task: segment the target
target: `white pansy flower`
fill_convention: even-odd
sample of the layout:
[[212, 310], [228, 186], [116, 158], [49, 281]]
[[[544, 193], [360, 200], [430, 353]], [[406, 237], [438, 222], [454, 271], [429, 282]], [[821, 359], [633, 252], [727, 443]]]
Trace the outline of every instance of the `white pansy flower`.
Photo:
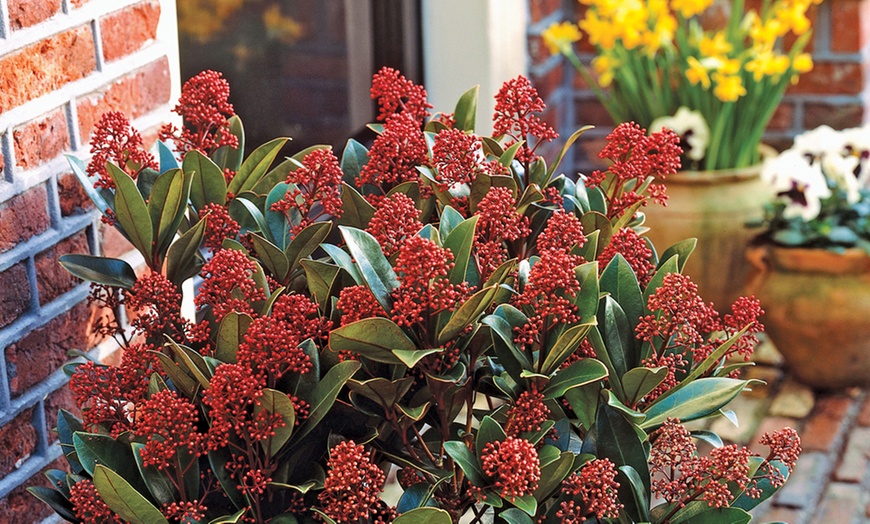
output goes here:
[[859, 157], [850, 155], [846, 157], [839, 153], [825, 153], [821, 159], [821, 167], [824, 174], [830, 180], [840, 189], [845, 192], [849, 204], [854, 204], [860, 200], [860, 187], [859, 182], [855, 175], [855, 171], [859, 163]]
[[657, 132], [664, 128], [668, 128], [674, 131], [681, 139], [686, 157], [692, 160], [699, 161], [703, 159], [710, 139], [710, 130], [701, 112], [691, 110], [686, 107], [680, 107], [673, 116], [660, 117], [654, 120], [650, 126], [650, 132]]
[[859, 186], [863, 188], [870, 188], [870, 126], [863, 126], [865, 127], [846, 129], [841, 132], [844, 139], [844, 153], [852, 156], [856, 158], [859, 164], [855, 174]]
[[793, 149], [815, 160], [821, 158], [825, 153], [842, 154], [845, 142], [843, 134], [826, 125], [824, 125], [803, 133], [795, 138]]
[[799, 217], [808, 221], [817, 217], [821, 209], [821, 199], [830, 197], [831, 193], [819, 162], [810, 163], [804, 152], [796, 149], [790, 149], [785, 151], [778, 156], [765, 161], [762, 176], [769, 181], [778, 199], [786, 204], [783, 215], [787, 219]]

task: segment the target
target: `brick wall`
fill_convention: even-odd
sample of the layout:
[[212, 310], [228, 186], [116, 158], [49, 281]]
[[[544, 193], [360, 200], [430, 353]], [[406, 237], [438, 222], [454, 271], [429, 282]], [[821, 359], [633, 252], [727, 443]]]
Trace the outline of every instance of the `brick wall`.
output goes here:
[[[765, 135], [765, 142], [781, 149], [789, 146], [793, 137], [802, 131], [826, 124], [838, 129], [857, 126], [870, 119], [867, 109], [870, 98], [870, 0], [827, 0], [810, 11], [814, 33], [808, 50], [812, 52], [815, 64], [813, 71], [803, 75], [797, 84], [789, 88]], [[580, 143], [573, 156], [565, 160], [566, 173], [573, 164], [575, 171], [587, 172], [595, 165], [596, 155], [612, 125], [610, 117], [573, 68], [559, 57], [549, 56], [540, 39], [540, 32], [554, 21], [580, 20], [584, 7], [575, 0], [530, 0], [529, 52], [532, 59], [531, 78], [555, 114], [549, 119], [557, 124], [560, 134], [566, 136], [582, 125], [591, 124], [596, 126]], [[594, 56], [592, 48], [581, 43], [581, 56], [588, 62]], [[761, 4], [760, 0], [747, 0], [747, 6], [756, 7]]]
[[38, 522], [53, 513], [23, 490], [26, 486], [46, 482], [40, 472], [48, 467], [61, 467], [60, 451], [53, 433], [58, 408], [75, 408], [59, 367], [67, 360], [66, 350], [93, 348], [87, 329], [94, 313], [84, 301], [89, 288], [60, 269], [56, 259], [65, 253], [122, 254], [129, 250], [117, 237], [103, 237], [98, 217], [66, 164], [65, 152], [86, 158], [91, 128], [105, 110], [120, 110], [130, 115], [145, 137], [155, 137], [157, 126], [165, 120], [178, 84], [174, 0], [0, 0], [0, 233], [0, 522]]

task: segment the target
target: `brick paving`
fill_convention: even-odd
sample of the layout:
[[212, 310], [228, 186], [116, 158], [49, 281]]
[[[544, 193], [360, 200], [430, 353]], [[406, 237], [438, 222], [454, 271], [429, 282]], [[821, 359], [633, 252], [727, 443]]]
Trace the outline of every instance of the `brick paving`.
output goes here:
[[765, 523], [782, 522], [790, 524], [861, 524], [870, 523], [870, 388], [852, 388], [841, 391], [818, 392], [801, 385], [790, 378], [778, 354], [769, 342], [764, 342], [759, 348], [755, 366], [747, 370], [746, 376], [766, 380], [766, 384], [742, 395], [729, 406], [738, 416], [740, 428], [723, 419], [715, 420], [711, 425], [726, 441], [747, 445], [761, 452], [755, 441], [764, 433], [790, 426], [798, 430], [802, 440], [803, 452], [793, 474], [783, 489], [753, 511], [753, 522]]

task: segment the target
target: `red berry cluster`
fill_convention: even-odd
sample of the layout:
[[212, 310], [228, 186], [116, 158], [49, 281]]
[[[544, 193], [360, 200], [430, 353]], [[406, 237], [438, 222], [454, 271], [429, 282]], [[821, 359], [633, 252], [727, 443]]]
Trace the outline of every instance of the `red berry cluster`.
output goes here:
[[84, 524], [120, 524], [124, 521], [109, 508], [99, 495], [92, 480], [88, 479], [83, 479], [69, 487], [70, 499], [73, 506], [73, 511], [76, 517]]
[[183, 118], [183, 129], [179, 131], [174, 125], [168, 124], [161, 129], [159, 135], [160, 139], [165, 141], [174, 140], [177, 151], [183, 154], [191, 150], [197, 150], [208, 156], [220, 146], [238, 148], [238, 138], [230, 132], [228, 119], [235, 114], [233, 106], [229, 101], [230, 85], [219, 72], [208, 70], [200, 73], [184, 83], [179, 101], [173, 111]]
[[199, 213], [199, 217], [206, 220], [206, 229], [204, 235], [204, 244], [213, 254], [221, 249], [225, 239], [235, 239], [240, 231], [240, 225], [229, 215], [228, 206], [216, 203], [207, 203]]
[[621, 254], [637, 276], [641, 288], [645, 288], [653, 276], [655, 266], [652, 261], [653, 253], [646, 241], [638, 235], [636, 231], [630, 228], [621, 228], [618, 232], [614, 233], [609, 243], [598, 257], [599, 267], [602, 271], [617, 254]]
[[340, 524], [354, 524], [363, 519], [367, 519], [380, 509], [380, 494], [383, 490], [385, 479], [383, 471], [371, 461], [371, 454], [361, 445], [357, 445], [352, 441], [343, 441], [332, 448], [327, 465], [328, 469], [323, 491], [318, 495], [318, 499], [327, 515]]
[[491, 487], [499, 491], [501, 497], [512, 502], [517, 498], [534, 492], [540, 479], [540, 463], [537, 452], [533, 444], [525, 439], [508, 436], [504, 441], [498, 441], [488, 442], [480, 454], [483, 471], [491, 481]]
[[477, 204], [475, 214], [479, 217], [476, 230], [474, 250], [482, 280], [486, 279], [503, 263], [507, 260], [509, 254], [505, 243], [527, 237], [531, 232], [529, 224], [529, 218], [517, 212], [514, 194], [509, 188], [501, 187], [494, 187], [489, 190], [484, 198]]
[[618, 473], [614, 464], [608, 458], [600, 458], [586, 463], [581, 470], [571, 475], [563, 481], [562, 493], [571, 497], [571, 500], [561, 502], [556, 516], [561, 524], [571, 524], [585, 522], [590, 516], [598, 519], [609, 518], [618, 518], [620, 510], [623, 506], [618, 500], [617, 490], [621, 485], [615, 480]]
[[110, 161], [135, 179], [142, 170], [146, 168], [157, 169], [157, 163], [152, 155], [143, 149], [143, 140], [139, 132], [131, 126], [130, 122], [123, 113], [116, 111], [111, 111], [103, 114], [95, 126], [90, 143], [92, 157], [86, 169], [88, 176], [97, 178], [93, 185], [98, 188], [114, 189], [115, 184], [108, 172], [106, 165]]
[[395, 113], [408, 113], [421, 123], [429, 116], [428, 109], [434, 107], [427, 102], [427, 93], [423, 86], [418, 85], [407, 79], [397, 70], [384, 66], [379, 72], [374, 75], [370, 92], [371, 98], [377, 101], [379, 108], [378, 121], [388, 121]]
[[343, 174], [337, 158], [331, 149], [316, 149], [305, 156], [302, 161], [302, 166], [290, 172], [285, 182], [291, 186], [282, 199], [272, 204], [271, 211], [284, 213], [292, 227], [290, 232], [291, 238], [298, 234], [301, 230], [323, 217], [339, 218], [342, 214], [341, 195], [341, 182]]
[[371, 185], [381, 192], [374, 195], [374, 200], [381, 198], [394, 186], [407, 181], [417, 181], [420, 175], [416, 167], [428, 165], [428, 149], [420, 124], [411, 113], [403, 112], [391, 117], [384, 126], [383, 132], [375, 139], [368, 154], [369, 160], [361, 170], [355, 182], [357, 187], [362, 188], [366, 185]]
[[524, 432], [534, 432], [541, 431], [543, 422], [547, 420], [550, 414], [550, 410], [544, 403], [544, 396], [533, 384], [530, 390], [524, 391], [520, 394], [507, 413], [508, 422], [505, 428], [507, 435], [517, 437]]
[[[493, 124], [494, 134], [510, 137], [510, 141], [505, 144], [506, 149], [521, 141], [527, 141], [521, 147], [516, 157], [520, 162], [528, 163], [535, 159], [535, 149], [544, 141], [550, 142], [559, 136], [555, 130], [534, 113], [542, 113], [546, 107], [543, 101], [538, 95], [537, 91], [526, 77], [520, 75], [515, 79], [505, 82], [497, 94]], [[534, 145], [529, 147], [530, 137], [535, 139]]]
[[416, 234], [424, 225], [418, 220], [420, 213], [412, 199], [403, 193], [398, 192], [381, 200], [366, 229], [378, 242], [385, 256], [390, 257], [399, 251], [400, 246], [411, 236]]
[[214, 256], [201, 270], [204, 280], [193, 302], [199, 307], [210, 305], [215, 317], [218, 322], [232, 311], [251, 315], [255, 314], [252, 303], [265, 300], [265, 292], [253, 279], [253, 274], [259, 269], [256, 262], [252, 260], [243, 252], [231, 249], [221, 249]]
[[161, 470], [179, 467], [179, 463], [177, 459], [179, 450], [183, 449], [192, 456], [197, 456], [203, 452], [205, 439], [203, 434], [197, 433], [198, 418], [198, 409], [186, 399], [171, 390], [163, 390], [153, 394], [139, 406], [138, 415], [133, 432], [135, 436], [145, 439], [145, 445], [141, 452], [144, 467], [153, 466]]

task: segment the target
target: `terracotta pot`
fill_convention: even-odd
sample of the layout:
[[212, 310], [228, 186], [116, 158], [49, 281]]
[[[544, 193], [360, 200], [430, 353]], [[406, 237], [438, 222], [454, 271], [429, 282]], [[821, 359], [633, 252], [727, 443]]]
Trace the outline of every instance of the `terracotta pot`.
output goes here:
[[746, 289], [758, 297], [766, 313], [761, 319], [771, 340], [783, 356], [788, 369], [797, 380], [819, 389], [838, 389], [846, 387], [870, 385], [870, 257], [863, 250], [853, 249], [840, 254], [820, 249], [784, 248], [769, 246], [757, 246], [747, 250], [747, 259], [757, 268]]
[[[760, 179], [761, 163], [747, 168], [710, 171], [682, 171], [664, 180], [669, 197], [667, 207], [652, 205], [643, 208], [650, 231], [646, 233], [660, 253], [675, 243], [688, 238], [697, 238], [698, 244], [688, 263], [685, 271], [698, 285], [701, 296], [708, 302], [712, 301], [719, 311], [727, 311], [734, 300], [739, 296], [749, 274], [749, 265], [745, 258], [745, 252], [751, 240], [759, 233], [759, 229], [745, 227], [746, 222], [762, 219], [764, 204], [772, 199], [771, 189]], [[761, 153], [765, 156], [777, 153], [772, 149], [763, 145]]]

